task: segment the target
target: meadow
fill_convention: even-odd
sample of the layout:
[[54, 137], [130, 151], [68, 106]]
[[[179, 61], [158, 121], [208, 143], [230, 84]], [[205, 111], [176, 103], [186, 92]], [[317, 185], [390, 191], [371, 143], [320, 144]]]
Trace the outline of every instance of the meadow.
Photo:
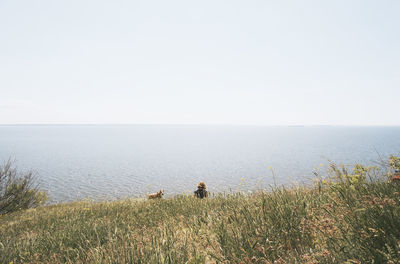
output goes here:
[[357, 164], [351, 167], [328, 165], [326, 173], [317, 173], [313, 184], [308, 186], [273, 186], [268, 191], [261, 189], [249, 195], [240, 192], [212, 194], [208, 199], [196, 199], [190, 195], [178, 195], [172, 198], [148, 200], [131, 199], [104, 202], [84, 201], [46, 206], [0, 215], [0, 263], [281, 263], [400, 263], [400, 182], [390, 181], [391, 175], [400, 162], [398, 157], [392, 156], [388, 163], [378, 166], [365, 166]]

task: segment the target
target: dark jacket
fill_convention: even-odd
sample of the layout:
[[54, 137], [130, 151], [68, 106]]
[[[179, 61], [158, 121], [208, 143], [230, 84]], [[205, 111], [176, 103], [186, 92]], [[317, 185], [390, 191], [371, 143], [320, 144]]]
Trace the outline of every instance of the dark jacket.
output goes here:
[[199, 188], [195, 191], [194, 192], [195, 196], [198, 198], [203, 198], [208, 197], [208, 193], [205, 189], [201, 188]]

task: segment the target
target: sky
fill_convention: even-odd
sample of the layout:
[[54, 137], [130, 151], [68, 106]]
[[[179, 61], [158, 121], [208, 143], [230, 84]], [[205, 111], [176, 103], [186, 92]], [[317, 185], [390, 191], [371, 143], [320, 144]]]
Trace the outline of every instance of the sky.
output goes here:
[[338, 0], [332, 1], [222, 0], [189, 1], [185, 0], [106, 1], [98, 0], [19, 0], [0, 0], [0, 124], [228, 124], [251, 125], [400, 125], [400, 0]]

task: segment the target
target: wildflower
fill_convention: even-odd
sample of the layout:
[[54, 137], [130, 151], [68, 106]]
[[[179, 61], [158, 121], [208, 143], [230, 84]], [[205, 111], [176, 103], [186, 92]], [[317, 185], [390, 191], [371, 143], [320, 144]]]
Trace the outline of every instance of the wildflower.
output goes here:
[[395, 170], [394, 177], [390, 180], [393, 182], [400, 182], [400, 170]]

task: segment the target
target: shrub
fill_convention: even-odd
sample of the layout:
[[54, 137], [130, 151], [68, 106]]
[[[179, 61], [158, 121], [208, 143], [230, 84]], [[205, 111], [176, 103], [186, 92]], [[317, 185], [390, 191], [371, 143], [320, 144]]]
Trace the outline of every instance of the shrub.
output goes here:
[[388, 182], [385, 171], [389, 170], [396, 170], [400, 165], [400, 159], [398, 156], [390, 155], [389, 162], [385, 162], [389, 167], [364, 166], [359, 164], [354, 165], [351, 172], [344, 166], [339, 167], [333, 164], [330, 167], [332, 173], [330, 178], [322, 182], [329, 194], [330, 204], [334, 205], [326, 209], [327, 213], [336, 222], [335, 225], [339, 231], [337, 237], [328, 239], [327, 249], [335, 255], [336, 259], [341, 259], [343, 260], [356, 259], [362, 262], [359, 263], [399, 263], [400, 259], [400, 231], [398, 227], [400, 224], [400, 199], [399, 195], [400, 191], [400, 184], [397, 182]]
[[17, 171], [16, 167], [12, 163], [10, 159], [2, 166], [0, 166], [0, 214], [4, 214], [12, 212], [20, 209], [24, 209], [36, 207], [44, 203], [47, 199], [47, 194], [39, 190], [34, 177], [32, 171], [27, 172], [22, 174]]

